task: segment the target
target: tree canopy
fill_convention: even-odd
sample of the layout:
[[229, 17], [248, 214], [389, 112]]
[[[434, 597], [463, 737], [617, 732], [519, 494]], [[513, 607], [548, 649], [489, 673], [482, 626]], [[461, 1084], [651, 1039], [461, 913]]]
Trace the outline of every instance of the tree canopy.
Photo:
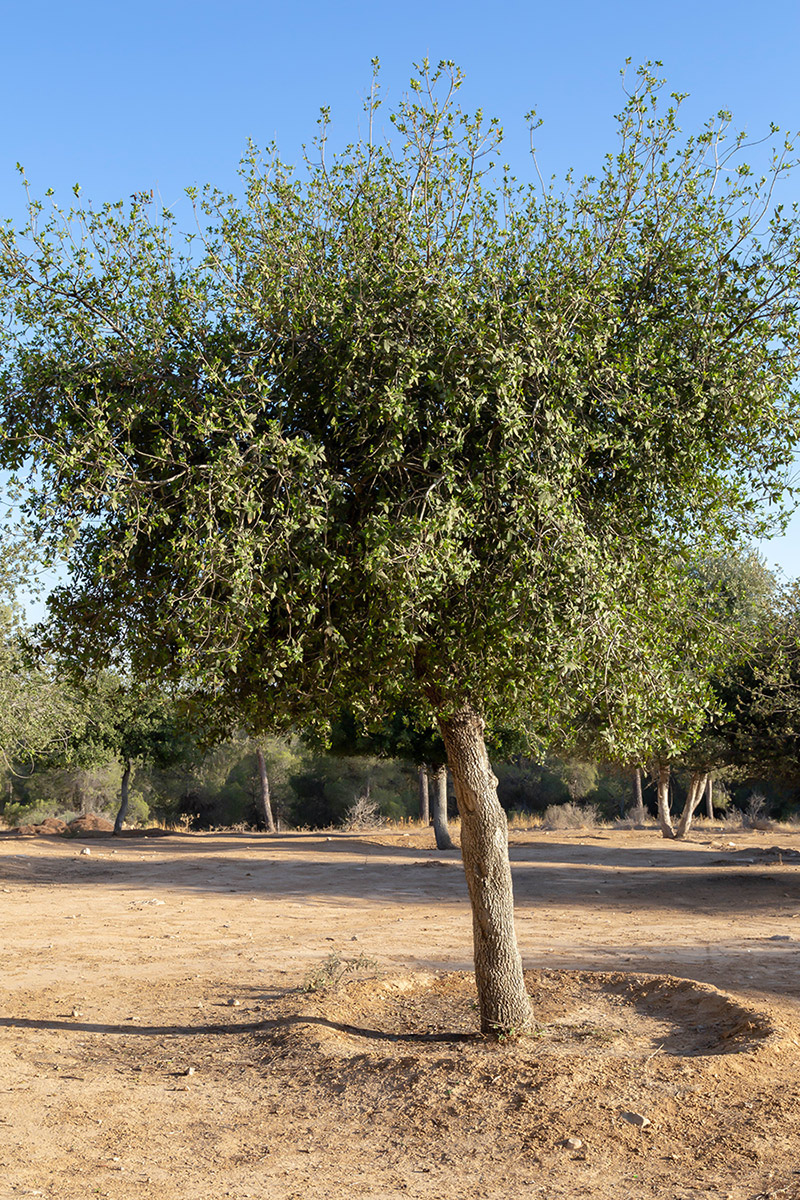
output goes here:
[[454, 106], [457, 71], [422, 72], [392, 118], [398, 144], [365, 139], [328, 160], [326, 113], [304, 175], [254, 150], [243, 164], [244, 200], [206, 190], [196, 201], [205, 226], [190, 255], [181, 255], [170, 215], [154, 213], [147, 198], [64, 213], [34, 201], [28, 233], [3, 237], [2, 291], [8, 315], [3, 380], [6, 459], [38, 463], [38, 507], [52, 536], [74, 538], [73, 580], [55, 601], [64, 626], [85, 643], [123, 649], [143, 671], [177, 663], [275, 722], [319, 712], [321, 694], [342, 708], [418, 697], [427, 710], [470, 700], [487, 716], [558, 716], [592, 664], [602, 661], [608, 687], [659, 654], [672, 579], [663, 575], [663, 550], [738, 532], [761, 498], [779, 493], [797, 432], [794, 370], [797, 228], [778, 210], [755, 232], [769, 205], [771, 184], [750, 177], [723, 115], [694, 138], [680, 140], [674, 105], [661, 112], [656, 81], [644, 70], [620, 120], [620, 143], [600, 175], [562, 194], [491, 177], [501, 131]]

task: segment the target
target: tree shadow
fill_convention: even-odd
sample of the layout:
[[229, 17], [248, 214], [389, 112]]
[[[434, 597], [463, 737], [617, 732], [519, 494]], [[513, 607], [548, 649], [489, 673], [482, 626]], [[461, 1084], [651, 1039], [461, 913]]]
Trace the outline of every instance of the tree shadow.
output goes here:
[[106, 1035], [158, 1037], [171, 1036], [233, 1036], [243, 1034], [276, 1034], [295, 1026], [319, 1025], [355, 1037], [382, 1042], [419, 1044], [480, 1042], [486, 1040], [483, 1034], [452, 1031], [395, 1033], [358, 1026], [321, 1017], [296, 1015], [251, 1022], [221, 1023], [207, 1023], [195, 1025], [138, 1025], [133, 1023], [111, 1024], [52, 1018], [0, 1017], [0, 1028], [24, 1030], [55, 1031]]

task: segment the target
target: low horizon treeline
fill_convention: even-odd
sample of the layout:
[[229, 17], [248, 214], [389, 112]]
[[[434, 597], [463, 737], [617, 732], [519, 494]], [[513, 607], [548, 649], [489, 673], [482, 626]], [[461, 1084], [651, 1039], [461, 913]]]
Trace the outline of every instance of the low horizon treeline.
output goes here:
[[[353, 805], [366, 796], [379, 816], [390, 821], [413, 820], [419, 816], [418, 767], [406, 760], [371, 756], [339, 756], [308, 747], [300, 736], [264, 739], [259, 743], [264, 755], [274, 816], [279, 829], [336, 827], [344, 824]], [[255, 742], [241, 736], [191, 759], [168, 765], [137, 765], [132, 772], [126, 825], [142, 827], [152, 823], [201, 829], [244, 827], [258, 829], [264, 826]], [[550, 754], [541, 762], [522, 754], [494, 764], [501, 804], [509, 814], [543, 815], [548, 808], [572, 802], [593, 807], [601, 819], [622, 818], [635, 807], [633, 769]], [[4, 771], [0, 815], [7, 826], [39, 823], [48, 817], [66, 818], [88, 812], [100, 813], [113, 820], [119, 807], [123, 764], [110, 755], [91, 764], [39, 766], [31, 770], [10, 766]], [[786, 819], [800, 812], [800, 788], [759, 777], [735, 778], [724, 771], [713, 783], [713, 801], [716, 814], [759, 808], [764, 817]], [[690, 772], [677, 769], [672, 776], [673, 810], [683, 806]], [[655, 782], [642, 772], [644, 806], [653, 816], [657, 812]], [[456, 815], [455, 798], [449, 786], [449, 814]]]

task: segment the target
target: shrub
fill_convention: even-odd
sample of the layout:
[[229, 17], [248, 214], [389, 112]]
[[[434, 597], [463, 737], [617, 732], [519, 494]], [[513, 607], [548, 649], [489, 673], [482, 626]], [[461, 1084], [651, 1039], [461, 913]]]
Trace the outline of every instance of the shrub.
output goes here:
[[350, 832], [360, 831], [378, 828], [385, 824], [385, 819], [381, 813], [377, 802], [371, 798], [369, 788], [367, 791], [356, 797], [353, 803], [348, 809], [342, 823], [342, 828]]
[[560, 830], [594, 828], [598, 825], [598, 811], [594, 805], [580, 805], [570, 802], [560, 805], [551, 805], [545, 810], [543, 824], [544, 828], [550, 830]]
[[773, 827], [770, 818], [766, 798], [762, 792], [755, 790], [749, 796], [743, 816], [743, 822], [746, 827], [753, 829], [769, 829]]
[[378, 961], [367, 956], [363, 952], [357, 957], [345, 957], [335, 948], [325, 959], [307, 974], [302, 986], [304, 991], [309, 992], [332, 990], [338, 987], [346, 977], [355, 978], [375, 978], [378, 974]]
[[40, 824], [48, 818], [59, 818], [67, 823], [80, 814], [63, 802], [51, 801], [39, 803], [28, 804], [22, 803], [11, 803], [6, 806], [3, 818], [9, 827], [16, 827], [20, 825], [33, 825]]
[[[126, 826], [142, 826], [146, 825], [150, 816], [150, 807], [140, 792], [135, 791], [130, 794], [128, 808], [125, 819]], [[109, 811], [109, 816], [116, 816], [116, 806], [113, 811]]]

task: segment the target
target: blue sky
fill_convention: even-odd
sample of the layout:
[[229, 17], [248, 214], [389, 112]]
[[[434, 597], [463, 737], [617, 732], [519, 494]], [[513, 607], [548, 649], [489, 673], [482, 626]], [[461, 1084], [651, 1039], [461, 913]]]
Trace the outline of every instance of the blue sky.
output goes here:
[[[403, 93], [414, 60], [452, 58], [467, 72], [462, 103], [500, 117], [507, 132], [506, 155], [521, 176], [529, 170], [524, 112], [535, 107], [545, 123], [535, 140], [544, 174], [560, 174], [572, 164], [579, 175], [592, 170], [614, 143], [613, 115], [624, 102], [619, 72], [625, 60], [662, 59], [670, 90], [691, 93], [682, 124], [693, 128], [722, 107], [732, 109], [736, 122], [755, 137], [774, 121], [784, 128], [800, 128], [797, 48], [800, 43], [799, 0], [773, 0], [764, 5], [678, 0], [665, 4], [617, 0], [540, 3], [415, 0], [396, 6], [357, 2], [257, 3], [247, 0], [111, 4], [44, 0], [36, 5], [4, 5], [0, 102], [6, 120], [0, 138], [0, 217], [20, 218], [23, 201], [14, 163], [22, 162], [36, 193], [51, 185], [66, 203], [72, 183], [81, 182], [84, 198], [97, 202], [153, 187], [180, 215], [183, 188], [208, 181], [229, 188], [248, 137], [262, 144], [276, 137], [284, 159], [294, 160], [313, 135], [320, 105], [332, 106], [335, 138], [346, 139], [356, 131], [373, 55], [380, 58], [389, 101]], [[768, 561], [780, 563], [789, 575], [800, 575], [800, 519], [795, 519], [787, 536], [763, 548]], [[800, 175], [783, 199], [800, 196]]]

